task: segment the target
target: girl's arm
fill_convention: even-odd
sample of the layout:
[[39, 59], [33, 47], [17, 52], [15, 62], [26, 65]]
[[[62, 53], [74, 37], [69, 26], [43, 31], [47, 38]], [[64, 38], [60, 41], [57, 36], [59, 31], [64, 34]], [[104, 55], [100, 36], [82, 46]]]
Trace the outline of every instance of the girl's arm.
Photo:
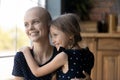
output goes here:
[[33, 74], [37, 77], [43, 76], [47, 74], [51, 73], [60, 67], [64, 65], [67, 59], [67, 55], [63, 52], [59, 53], [61, 54], [56, 55], [56, 56], [52, 61], [41, 67], [39, 67], [35, 61], [30, 53], [30, 51], [29, 47], [24, 47], [22, 50], [23, 53], [27, 62], [27, 63], [31, 70]]

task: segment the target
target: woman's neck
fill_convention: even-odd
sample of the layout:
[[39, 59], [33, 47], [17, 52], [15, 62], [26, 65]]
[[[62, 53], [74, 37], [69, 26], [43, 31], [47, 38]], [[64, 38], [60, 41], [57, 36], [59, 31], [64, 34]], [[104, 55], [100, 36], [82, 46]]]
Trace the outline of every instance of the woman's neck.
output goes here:
[[50, 45], [49, 41], [45, 41], [43, 42], [34, 42], [33, 45], [33, 49], [35, 53], [36, 55], [36, 53], [39, 54], [40, 53], [41, 54], [45, 53], [50, 49], [48, 48], [52, 46]]
[[42, 64], [49, 60], [51, 58], [53, 51], [53, 47], [49, 44], [51, 43], [47, 42], [45, 43], [34, 43], [33, 46], [34, 57], [36, 61], [40, 64]]

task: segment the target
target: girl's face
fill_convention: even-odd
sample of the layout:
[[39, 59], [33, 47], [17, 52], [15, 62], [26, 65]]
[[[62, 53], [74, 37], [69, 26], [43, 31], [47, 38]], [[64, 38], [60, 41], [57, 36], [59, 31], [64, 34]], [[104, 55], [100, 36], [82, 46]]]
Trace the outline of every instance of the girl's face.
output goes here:
[[58, 29], [53, 25], [51, 25], [50, 30], [51, 37], [53, 45], [57, 48], [58, 51], [60, 46], [61, 47], [67, 48], [68, 44], [69, 38], [66, 34], [59, 29]]

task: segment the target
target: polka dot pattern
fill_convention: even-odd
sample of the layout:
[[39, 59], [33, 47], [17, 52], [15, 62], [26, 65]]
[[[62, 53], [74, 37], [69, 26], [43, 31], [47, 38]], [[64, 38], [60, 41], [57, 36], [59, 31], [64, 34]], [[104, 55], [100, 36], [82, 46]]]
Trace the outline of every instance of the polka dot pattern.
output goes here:
[[69, 65], [69, 70], [65, 73], [63, 73], [62, 68], [58, 69], [57, 74], [57, 80], [69, 80], [76, 77], [77, 78], [84, 78], [85, 77], [82, 72], [83, 70], [87, 72], [89, 75], [91, 72], [91, 70], [94, 64], [94, 57], [92, 52], [90, 52], [88, 48], [84, 48], [86, 49], [74, 50], [69, 50], [71, 49], [67, 50], [63, 49], [63, 50], [68, 56], [68, 65], [69, 63], [68, 67]]

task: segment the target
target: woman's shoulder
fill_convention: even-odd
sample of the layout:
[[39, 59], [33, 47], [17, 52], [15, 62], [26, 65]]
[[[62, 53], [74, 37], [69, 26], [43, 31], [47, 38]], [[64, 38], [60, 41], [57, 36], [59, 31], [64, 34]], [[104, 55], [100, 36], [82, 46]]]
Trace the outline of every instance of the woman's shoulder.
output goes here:
[[23, 53], [20, 51], [16, 52], [16, 53], [14, 57], [14, 60], [17, 61], [21, 62], [24, 58], [25, 60]]
[[[14, 58], [18, 60], [23, 59], [25, 59], [22, 51], [17, 51], [14, 57]], [[31, 49], [30, 51], [33, 56], [33, 53]]]
[[24, 57], [23, 52], [19, 51], [17, 53], [16, 51], [15, 57], [23, 57], [23, 55]]

